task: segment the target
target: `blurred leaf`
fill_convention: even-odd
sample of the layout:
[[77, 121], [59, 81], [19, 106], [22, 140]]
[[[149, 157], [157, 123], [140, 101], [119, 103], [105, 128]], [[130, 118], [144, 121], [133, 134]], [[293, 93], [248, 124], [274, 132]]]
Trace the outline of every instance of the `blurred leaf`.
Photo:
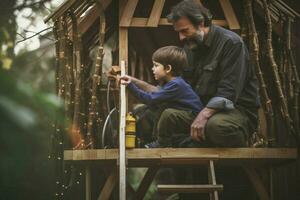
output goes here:
[[8, 48], [12, 48], [14, 45], [13, 41], [8, 41], [7, 44]]
[[[50, 93], [45, 93], [34, 89], [27, 84], [26, 84], [21, 81], [16, 81], [16, 79], [12, 77], [9, 71], [0, 71], [0, 98], [4, 99], [1, 106], [9, 106], [5, 108], [8, 113], [16, 119], [15, 123], [19, 123], [18, 113], [20, 110], [20, 118], [24, 117], [28, 113], [25, 108], [31, 109], [33, 113], [39, 114], [38, 120], [46, 116], [48, 119], [53, 121], [58, 118], [63, 124], [63, 104], [59, 97], [54, 94]], [[11, 109], [12, 107], [19, 108], [15, 110]], [[29, 117], [28, 119], [33, 119]]]
[[2, 58], [3, 69], [8, 70], [11, 68], [12, 60], [12, 59], [5, 57], [7, 58]]
[[13, 123], [23, 129], [27, 130], [34, 127], [36, 124], [37, 119], [36, 118], [36, 114], [28, 108], [20, 105], [12, 100], [13, 99], [9, 99], [3, 96], [0, 96], [0, 110], [5, 114], [6, 118], [8, 118], [11, 123]]

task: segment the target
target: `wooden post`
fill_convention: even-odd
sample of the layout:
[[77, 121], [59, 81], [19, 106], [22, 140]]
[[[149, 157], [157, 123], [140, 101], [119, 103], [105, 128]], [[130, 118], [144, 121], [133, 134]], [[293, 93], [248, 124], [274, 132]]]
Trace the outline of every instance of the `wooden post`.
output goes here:
[[[120, 116], [119, 139], [119, 199], [121, 200], [125, 200], [126, 198], [126, 164], [125, 143], [125, 136], [126, 114], [126, 108], [127, 110], [126, 101], [127, 103], [126, 96], [126, 90], [125, 85], [121, 85], [120, 88]], [[126, 69], [126, 65], [128, 62], [128, 28], [119, 27], [119, 64], [121, 68], [121, 75], [125, 75], [127, 71]], [[127, 0], [119, 0], [119, 18], [120, 22], [122, 21], [121, 17], [125, 7]]]
[[84, 199], [89, 200], [93, 199], [91, 197], [91, 172], [90, 167], [88, 164], [85, 169], [85, 177], [86, 193], [86, 198]]
[[[125, 144], [125, 135], [126, 115], [126, 89], [125, 85], [120, 84], [120, 118], [119, 137], [119, 196], [120, 194], [119, 199], [121, 200], [125, 200], [126, 198], [126, 163]], [[121, 60], [121, 76], [125, 76], [125, 61]]]

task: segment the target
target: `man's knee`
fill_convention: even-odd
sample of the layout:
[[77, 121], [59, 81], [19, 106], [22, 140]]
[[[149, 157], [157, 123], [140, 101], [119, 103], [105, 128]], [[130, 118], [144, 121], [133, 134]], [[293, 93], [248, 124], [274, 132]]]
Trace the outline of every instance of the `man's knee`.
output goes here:
[[242, 124], [235, 123], [227, 120], [225, 116], [216, 116], [218, 115], [211, 117], [208, 121], [206, 125], [205, 131], [205, 135], [208, 142], [215, 146], [222, 147], [239, 147], [246, 146], [246, 134], [243, 126], [241, 128]]

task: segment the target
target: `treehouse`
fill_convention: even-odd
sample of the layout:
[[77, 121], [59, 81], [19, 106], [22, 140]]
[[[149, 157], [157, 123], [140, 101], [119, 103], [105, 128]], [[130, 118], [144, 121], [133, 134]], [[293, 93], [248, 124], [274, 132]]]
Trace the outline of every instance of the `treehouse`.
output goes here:
[[[151, 55], [157, 48], [168, 45], [182, 45], [171, 24], [166, 20], [166, 16], [179, 0], [66, 0], [59, 8], [45, 19], [46, 23], [52, 20], [54, 24], [53, 32], [56, 38], [56, 92], [65, 102], [65, 115], [68, 125], [64, 126], [56, 124], [53, 139], [53, 151], [51, 157], [57, 159], [57, 199], [62, 199], [68, 194], [70, 199], [132, 199], [144, 199], [147, 191], [155, 176], [160, 168], [179, 166], [205, 166], [208, 170], [207, 184], [181, 185], [160, 184], [156, 186], [159, 193], [207, 193], [210, 199], [219, 199], [219, 194], [227, 188], [216, 178], [215, 166], [229, 166], [242, 168], [252, 184], [254, 192], [253, 199], [296, 199], [297, 188], [295, 175], [297, 170], [297, 166], [299, 139], [299, 68], [294, 51], [299, 43], [295, 30], [300, 15], [284, 1], [278, 0], [267, 2], [263, 0], [250, 0], [238, 1], [234, 0], [198, 1], [211, 10], [213, 17], [212, 23], [229, 29], [239, 34], [248, 45], [260, 85], [261, 105], [259, 130], [247, 148], [194, 148], [186, 149], [174, 148], [152, 149], [125, 149], [125, 116], [138, 102], [126, 93], [125, 86], [117, 87], [115, 83], [108, 80], [105, 73], [110, 68], [117, 65], [121, 67], [121, 73], [130, 75], [154, 84], [151, 70], [152, 64]], [[132, 187], [127, 178], [126, 168], [143, 168], [147, 169], [137, 188]], [[77, 187], [72, 183], [78, 183]]]

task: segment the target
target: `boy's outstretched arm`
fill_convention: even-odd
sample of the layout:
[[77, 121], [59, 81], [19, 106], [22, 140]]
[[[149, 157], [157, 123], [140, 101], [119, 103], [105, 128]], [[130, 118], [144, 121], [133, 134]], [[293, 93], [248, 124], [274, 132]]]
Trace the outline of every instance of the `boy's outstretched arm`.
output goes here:
[[[146, 82], [130, 76], [132, 82], [136, 85], [141, 89], [147, 92], [153, 92], [158, 91], [158, 89], [157, 87]], [[119, 82], [120, 78], [119, 72], [118, 70], [118, 66], [114, 66], [106, 73], [109, 79], [115, 80], [115, 81]]]
[[146, 82], [133, 77], [131, 77], [131, 81], [141, 89], [147, 92], [155, 92], [159, 90], [157, 87]]

